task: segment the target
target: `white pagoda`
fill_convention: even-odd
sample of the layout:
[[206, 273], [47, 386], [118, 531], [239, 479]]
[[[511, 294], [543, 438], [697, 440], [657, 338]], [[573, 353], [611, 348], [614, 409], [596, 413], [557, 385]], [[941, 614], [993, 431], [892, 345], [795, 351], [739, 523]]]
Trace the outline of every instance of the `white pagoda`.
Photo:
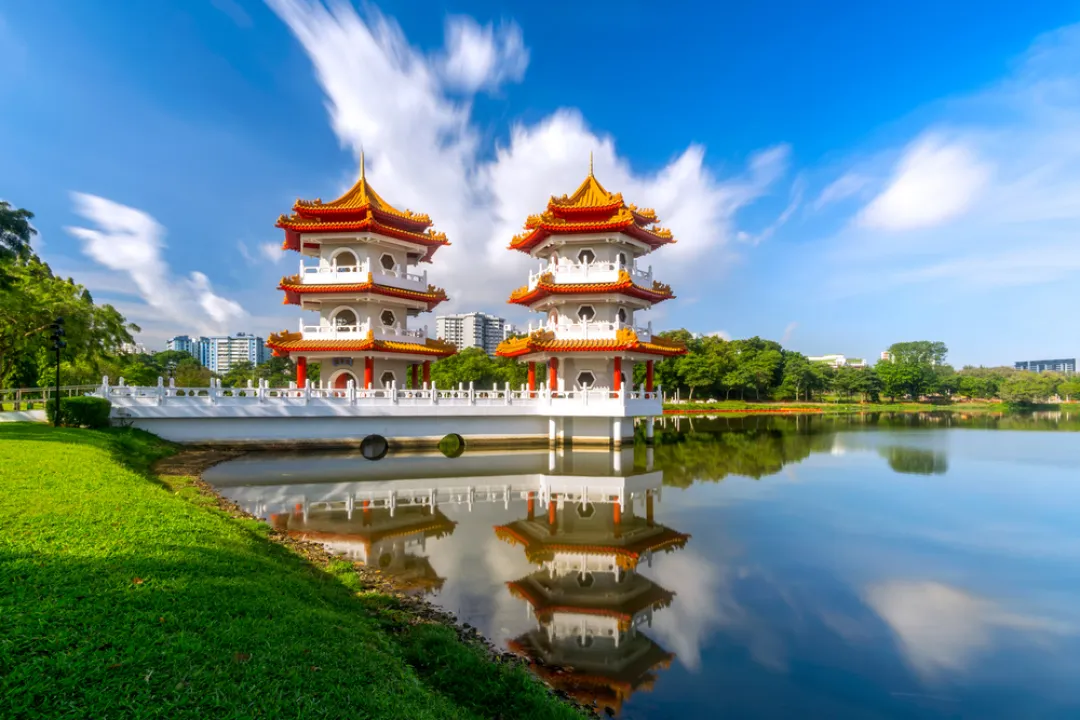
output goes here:
[[293, 357], [297, 364], [297, 387], [306, 385], [308, 362], [321, 365], [320, 382], [328, 388], [387, 388], [417, 387], [430, 381], [430, 361], [456, 353], [455, 346], [426, 336], [425, 329], [408, 329], [408, 319], [429, 311], [448, 298], [443, 290], [428, 284], [426, 271], [418, 271], [419, 262], [430, 262], [437, 249], [449, 244], [444, 234], [432, 230], [429, 216], [396, 209], [380, 197], [367, 182], [362, 156], [359, 180], [342, 196], [331, 202], [297, 200], [290, 215], [280, 217], [276, 226], [285, 230], [283, 249], [301, 253], [299, 274], [282, 278], [279, 288], [285, 293], [285, 302], [319, 313], [318, 324], [301, 324], [297, 331], [271, 334], [267, 344], [277, 356]]
[[686, 353], [684, 346], [654, 336], [651, 323], [642, 325], [638, 317], [655, 303], [674, 298], [670, 287], [653, 279], [652, 267], [641, 268], [637, 261], [660, 247], [675, 242], [670, 231], [656, 226], [656, 212], [625, 204], [621, 194], [608, 192], [595, 178], [590, 162], [589, 175], [571, 196], [551, 197], [544, 213], [528, 217], [524, 232], [513, 239], [509, 248], [527, 253], [540, 261], [527, 285], [516, 290], [508, 300], [545, 316], [537, 328], [530, 326], [527, 336], [507, 340], [498, 347], [497, 354], [527, 362], [529, 390], [537, 389], [536, 362], [548, 364], [547, 386], [552, 392], [619, 391], [632, 382], [634, 363], [646, 364], [645, 392], [654, 392], [654, 360]]

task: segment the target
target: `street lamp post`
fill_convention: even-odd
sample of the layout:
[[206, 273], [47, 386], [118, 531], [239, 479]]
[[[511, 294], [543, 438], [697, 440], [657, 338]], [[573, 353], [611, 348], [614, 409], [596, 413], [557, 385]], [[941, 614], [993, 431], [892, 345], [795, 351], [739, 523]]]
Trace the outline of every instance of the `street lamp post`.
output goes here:
[[54, 423], [54, 427], [59, 427], [61, 419], [60, 376], [61, 354], [62, 349], [66, 346], [66, 342], [63, 338], [65, 334], [64, 329], [64, 318], [61, 316], [56, 318], [52, 326], [52, 334], [53, 346], [56, 352], [55, 402]]

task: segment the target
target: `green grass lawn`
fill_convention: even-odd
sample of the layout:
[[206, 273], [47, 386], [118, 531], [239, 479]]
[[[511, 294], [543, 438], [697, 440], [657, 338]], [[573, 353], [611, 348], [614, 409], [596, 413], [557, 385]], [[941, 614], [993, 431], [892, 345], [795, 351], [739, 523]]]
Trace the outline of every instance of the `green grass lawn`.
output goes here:
[[189, 481], [150, 476], [149, 463], [173, 450], [153, 436], [135, 431], [88, 431], [27, 424], [0, 424], [0, 694], [4, 717], [380, 717], [413, 718], [491, 717], [530, 718], [578, 717], [574, 710], [558, 702], [520, 666], [491, 662], [478, 648], [461, 642], [452, 628], [418, 621], [393, 597], [363, 591], [350, 565], [341, 561], [322, 568], [269, 538], [270, 531], [263, 523], [227, 515]]

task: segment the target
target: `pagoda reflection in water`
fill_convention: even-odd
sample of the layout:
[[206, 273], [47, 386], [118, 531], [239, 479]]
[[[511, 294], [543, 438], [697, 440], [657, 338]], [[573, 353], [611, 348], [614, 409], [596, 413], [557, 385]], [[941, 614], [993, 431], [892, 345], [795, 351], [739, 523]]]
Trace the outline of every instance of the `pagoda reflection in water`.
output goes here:
[[[528, 658], [537, 674], [571, 695], [618, 711], [634, 692], [649, 687], [674, 657], [647, 635], [654, 613], [670, 605], [675, 595], [638, 571], [651, 564], [656, 553], [681, 549], [690, 537], [654, 521], [654, 510], [662, 495], [663, 472], [652, 468], [653, 448], [606, 450], [468, 452], [452, 461], [433, 453], [399, 454], [371, 463], [355, 453], [252, 455], [214, 469], [205, 477], [227, 496], [292, 537], [323, 543], [329, 550], [383, 571], [397, 586], [436, 594], [435, 603], [457, 577], [441, 578], [436, 566], [456, 558], [485, 556], [468, 550], [491, 536], [477, 528], [454, 530], [476, 516], [521, 518], [495, 527], [497, 538], [520, 547], [536, 570], [518, 579], [497, 574], [490, 578], [494, 587], [506, 582], [511, 595], [524, 601], [528, 615], [506, 625], [508, 648]], [[449, 593], [447, 609], [458, 613], [459, 591]], [[428, 543], [441, 537], [437, 551]]]
[[437, 574], [425, 553], [427, 539], [438, 539], [453, 533], [456, 524], [437, 509], [427, 505], [409, 506], [398, 509], [371, 506], [370, 501], [361, 501], [358, 506], [354, 502], [341, 505], [325, 504], [312, 508], [300, 503], [292, 514], [276, 513], [270, 515], [270, 524], [294, 538], [321, 543], [330, 551], [379, 570], [400, 589], [406, 591], [433, 592], [442, 588], [446, 580]]
[[[564, 492], [527, 497], [527, 518], [494, 528], [499, 539], [522, 547], [528, 560], [540, 567], [533, 573], [507, 584], [510, 593], [524, 601], [537, 626], [509, 642], [511, 649], [529, 658], [534, 671], [554, 686], [586, 703], [595, 703], [618, 712], [633, 692], [652, 687], [657, 669], [668, 667], [674, 657], [640, 630], [652, 624], [653, 613], [670, 605], [675, 595], [637, 572], [641, 562], [651, 565], [654, 552], [676, 550], [684, 546], [690, 537], [654, 522], [654, 505], [660, 495], [662, 473], [648, 473], [620, 478], [618, 485], [602, 482], [610, 491], [599, 502], [587, 483], [598, 478], [575, 477], [582, 482], [576, 489], [566, 482], [575, 475], [562, 475]], [[638, 505], [644, 509], [644, 517], [637, 514]]]

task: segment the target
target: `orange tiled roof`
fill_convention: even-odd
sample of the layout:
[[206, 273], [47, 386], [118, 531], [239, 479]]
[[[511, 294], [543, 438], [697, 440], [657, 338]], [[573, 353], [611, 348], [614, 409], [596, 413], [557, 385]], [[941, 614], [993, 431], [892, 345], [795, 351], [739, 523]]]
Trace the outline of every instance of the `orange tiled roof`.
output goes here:
[[313, 201], [296, 200], [291, 215], [281, 215], [275, 225], [287, 231], [282, 249], [299, 251], [301, 247], [301, 235], [305, 233], [357, 232], [368, 231], [418, 244], [426, 248], [422, 261], [429, 261], [438, 247], [450, 244], [443, 233], [430, 230], [432, 223], [428, 215], [398, 210], [379, 196], [366, 180], [362, 157], [360, 178], [345, 194], [333, 201], [324, 204], [319, 198]]
[[617, 564], [624, 569], [635, 569], [642, 554], [649, 551], [682, 549], [690, 538], [690, 535], [661, 526], [661, 532], [623, 544], [577, 544], [561, 542], [550, 542], [529, 537], [514, 528], [514, 522], [509, 525], [495, 526], [496, 537], [505, 542], [524, 547], [527, 559], [531, 562], [537, 564], [553, 559], [556, 552], [580, 553], [594, 555], [615, 555]]
[[444, 290], [429, 284], [427, 292], [408, 290], [375, 283], [372, 275], [369, 271], [367, 281], [362, 283], [338, 284], [301, 284], [299, 275], [283, 277], [277, 288], [285, 292], [284, 304], [300, 304], [300, 295], [309, 294], [342, 293], [371, 293], [385, 296], [425, 302], [429, 311], [442, 302], [448, 299]]
[[427, 338], [424, 343], [401, 342], [374, 339], [373, 332], [369, 331], [368, 338], [361, 340], [305, 340], [300, 333], [284, 331], [280, 333], [271, 333], [265, 345], [273, 350], [276, 356], [286, 356], [291, 353], [304, 352], [336, 352], [343, 353], [366, 352], [383, 352], [428, 355], [438, 357], [446, 357], [457, 353], [457, 347], [444, 341]]
[[674, 356], [686, 354], [687, 350], [683, 344], [655, 337], [648, 342], [639, 340], [637, 335], [631, 328], [622, 328], [616, 332], [616, 338], [609, 340], [556, 340], [553, 333], [549, 331], [539, 330], [527, 336], [505, 340], [496, 348], [496, 355], [503, 357], [518, 357], [532, 353], [546, 352], [557, 353], [582, 352], [637, 352], [665, 356]]
[[552, 281], [552, 275], [548, 273], [542, 275], [536, 286], [531, 290], [526, 286], [519, 288], [513, 292], [508, 302], [512, 304], [529, 305], [551, 295], [568, 294], [617, 293], [649, 301], [654, 303], [673, 298], [670, 286], [655, 281], [650, 289], [636, 285], [625, 270], [619, 270], [618, 281], [606, 283], [587, 283], [557, 284]]
[[526, 231], [513, 238], [509, 248], [528, 252], [550, 235], [614, 231], [622, 232], [643, 242], [653, 248], [675, 241], [669, 230], [655, 227], [657, 220], [655, 211], [625, 204], [620, 193], [609, 193], [596, 179], [590, 166], [590, 174], [573, 194], [550, 198], [545, 212], [528, 217], [525, 224]]
[[[675, 594], [653, 583], [646, 591], [638, 593], [622, 601], [616, 600], [613, 606], [605, 607], [577, 604], [563, 604], [552, 602], [541, 593], [535, 591], [527, 582], [511, 581], [506, 584], [512, 596], [526, 601], [533, 607], [536, 617], [542, 622], [551, 618], [554, 614], [559, 612], [608, 617], [618, 620], [621, 631], [629, 628], [635, 615], [645, 610], [665, 608], [671, 605]], [[597, 600], [602, 602], [605, 598], [598, 595]]]

